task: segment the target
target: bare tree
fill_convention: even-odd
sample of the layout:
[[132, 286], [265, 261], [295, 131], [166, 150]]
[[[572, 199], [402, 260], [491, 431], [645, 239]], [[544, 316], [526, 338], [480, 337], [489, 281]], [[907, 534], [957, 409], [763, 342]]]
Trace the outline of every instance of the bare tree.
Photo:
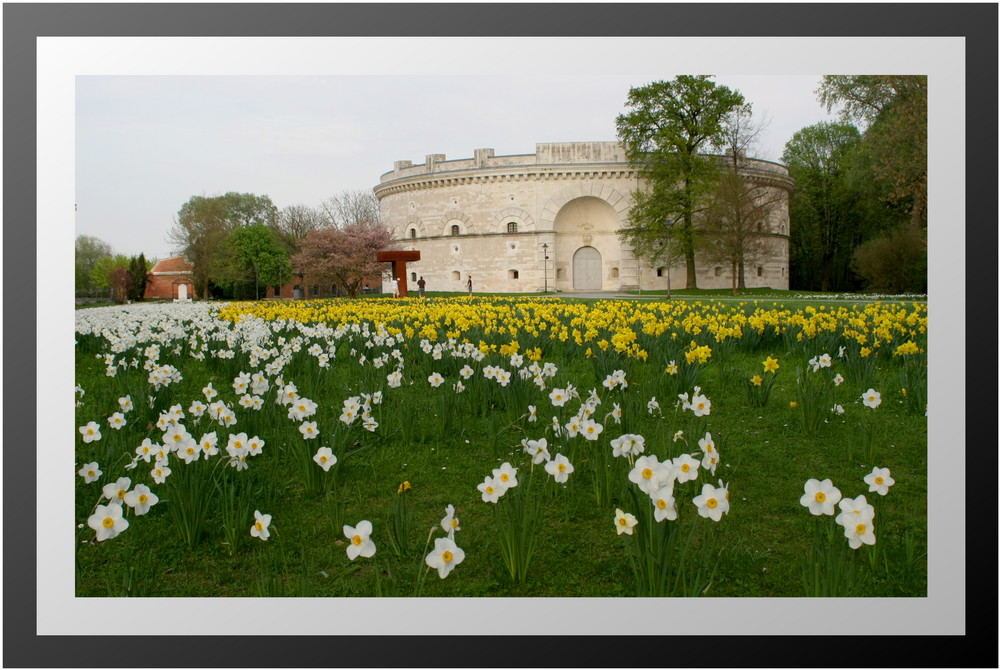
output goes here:
[[721, 173], [701, 217], [701, 230], [703, 234], [702, 255], [709, 260], [729, 266], [733, 280], [732, 290], [746, 289], [745, 268], [767, 259], [771, 253], [769, 220], [782, 198], [781, 192], [769, 185], [765, 176], [756, 174], [749, 154], [767, 123], [753, 120], [751, 104], [744, 104], [733, 108], [725, 116], [722, 135], [724, 142], [725, 155], [721, 158]]
[[355, 190], [346, 190], [324, 201], [321, 205], [321, 209], [325, 215], [330, 226], [340, 228], [360, 224], [381, 224], [379, 203], [372, 190], [357, 189]]
[[319, 209], [303, 205], [293, 205], [285, 208], [279, 212], [273, 230], [277, 239], [291, 256], [299, 251], [299, 243], [309, 232], [325, 227], [328, 221], [324, 212]]

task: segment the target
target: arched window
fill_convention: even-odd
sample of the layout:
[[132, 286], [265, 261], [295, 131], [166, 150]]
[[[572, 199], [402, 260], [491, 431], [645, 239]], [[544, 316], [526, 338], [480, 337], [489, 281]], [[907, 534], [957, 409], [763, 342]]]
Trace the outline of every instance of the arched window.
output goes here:
[[656, 270], [656, 275], [657, 277], [661, 277], [666, 276], [667, 271], [665, 267], [658, 267]]
[[758, 277], [763, 276], [763, 267], [759, 266], [757, 268], [757, 275]]
[[518, 227], [516, 221], [511, 221], [507, 223], [507, 233], [518, 233]]
[[722, 275], [722, 267], [717, 265], [714, 269], [714, 274], [717, 278], [718, 277]]
[[453, 236], [458, 236], [460, 233], [460, 226], [456, 224], [453, 224], [450, 229], [450, 234]]
[[508, 272], [508, 278], [514, 280], [515, 280], [519, 278], [519, 274], [518, 270], [514, 269], [510, 269]]
[[455, 281], [460, 281], [461, 279], [461, 273], [458, 271], [452, 271], [451, 276], [452, 280]]
[[415, 272], [411, 272], [411, 281], [417, 281], [417, 275]]
[[619, 276], [619, 269], [616, 267], [612, 267], [610, 273], [611, 274], [611, 278], [618, 278]]
[[409, 235], [411, 239], [415, 239], [416, 237], [416, 230], [415, 228], [411, 228], [409, 232]]

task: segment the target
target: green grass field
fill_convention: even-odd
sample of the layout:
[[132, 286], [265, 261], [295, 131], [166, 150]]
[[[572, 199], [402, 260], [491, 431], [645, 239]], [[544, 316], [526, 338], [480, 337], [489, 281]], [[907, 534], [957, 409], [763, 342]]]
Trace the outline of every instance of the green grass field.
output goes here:
[[[807, 595], [926, 596], [927, 511], [926, 335], [918, 335], [927, 312], [912, 303], [881, 323], [877, 311], [844, 311], [829, 331], [826, 308], [781, 309], [761, 301], [783, 323], [720, 338], [719, 330], [745, 320], [757, 307], [717, 302], [675, 313], [635, 302], [434, 297], [421, 307], [416, 300], [307, 301], [317, 308], [248, 302], [260, 319], [215, 320], [217, 307], [136, 306], [77, 311], [98, 326], [77, 328], [78, 426], [97, 422], [102, 439], [86, 443], [77, 435], [77, 469], [96, 460], [103, 474], [90, 484], [77, 476], [77, 596], [497, 596], [600, 597], [648, 595], [795, 597]], [[720, 457], [712, 474], [702, 464], [697, 480], [672, 483], [677, 519], [656, 522], [652, 500], [628, 478], [641, 455], [613, 457], [612, 440], [626, 434], [643, 436], [646, 455], [665, 461], [690, 453], [702, 462], [708, 432]], [[806, 480], [829, 478], [847, 499], [863, 495], [874, 508], [874, 544], [852, 549], [833, 516], [814, 516], [800, 502]], [[219, 454], [186, 464], [175, 451], [167, 457], [171, 474], [159, 485], [152, 477], [153, 461], [132, 463], [143, 440], [162, 447], [171, 433], [156, 425], [177, 404], [185, 415], [179, 422], [194, 441], [216, 432]], [[147, 486], [160, 500], [144, 515], [124, 506], [128, 529], [100, 542], [88, 524], [105, 486], [122, 478]], [[453, 538], [465, 557], [444, 579], [425, 564], [449, 504], [461, 522]], [[277, 397], [279, 380], [315, 403], [316, 439], [306, 439]], [[562, 452], [575, 470], [560, 484], [525, 452], [524, 441], [546, 438], [551, 458]], [[237, 421], [229, 427], [189, 409], [210, 382]], [[517, 469], [518, 485], [491, 504], [476, 487], [505, 462]], [[343, 526], [371, 521], [375, 555], [349, 559]], [[602, 431], [595, 441], [565, 433], [593, 389], [601, 403], [590, 407]], [[268, 379], [259, 411], [241, 406], [233, 382], [243, 372]], [[717, 521], [699, 515], [696, 497], [721, 481], [729, 492], [728, 511]], [[245, 457], [246, 469], [231, 468], [226, 441], [239, 432], [265, 441], [260, 454]], [[368, 404], [373, 430], [340, 419], [345, 401], [377, 393], [383, 397]], [[517, 374], [537, 346], [539, 366], [549, 362], [557, 370], [544, 387]], [[695, 385], [712, 403], [703, 417], [678, 407], [678, 393], [693, 394]], [[889, 469], [895, 482], [885, 497], [871, 492], [864, 478], [876, 467]], [[755, 374], [774, 384], [765, 405], [756, 407], [747, 388]], [[267, 541], [251, 536], [255, 509], [272, 517]], [[125, 395], [135, 404], [118, 431], [107, 424]], [[319, 446], [330, 447], [338, 463], [326, 473], [312, 459]], [[632, 534], [617, 534], [616, 509], [639, 518]], [[148, 377], [173, 365], [181, 379], [154, 388]], [[858, 342], [843, 332], [866, 328], [872, 353], [860, 359]], [[554, 407], [549, 393], [573, 386], [580, 395]], [[692, 344], [712, 349], [704, 363], [686, 363]], [[489, 365], [511, 373], [506, 387], [483, 374]], [[481, 360], [458, 356], [463, 340], [486, 352]], [[628, 387], [606, 388], [606, 379], [621, 369]], [[861, 402], [869, 387], [882, 394], [875, 410]], [[579, 331], [581, 342], [553, 337], [558, 327]], [[915, 335], [917, 353], [894, 355], [895, 349]], [[814, 398], [823, 405], [810, 426], [803, 426]], [[814, 370], [808, 360], [827, 353], [832, 365]], [[402, 384], [396, 389], [387, 380], [401, 359]], [[615, 338], [632, 338], [632, 349], [615, 353]], [[764, 372], [763, 361], [771, 356], [779, 362], [777, 375]], [[436, 389], [427, 379], [434, 372], [445, 379]], [[475, 372], [466, 380], [459, 372], [466, 364]], [[511, 362], [515, 341], [520, 367]]]

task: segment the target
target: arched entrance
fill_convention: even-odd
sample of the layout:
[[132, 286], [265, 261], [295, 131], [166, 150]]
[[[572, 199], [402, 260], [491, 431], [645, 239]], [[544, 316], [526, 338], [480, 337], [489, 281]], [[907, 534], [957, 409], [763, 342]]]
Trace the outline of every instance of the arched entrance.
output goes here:
[[573, 290], [602, 290], [602, 261], [600, 252], [592, 246], [585, 246], [578, 249], [573, 256]]

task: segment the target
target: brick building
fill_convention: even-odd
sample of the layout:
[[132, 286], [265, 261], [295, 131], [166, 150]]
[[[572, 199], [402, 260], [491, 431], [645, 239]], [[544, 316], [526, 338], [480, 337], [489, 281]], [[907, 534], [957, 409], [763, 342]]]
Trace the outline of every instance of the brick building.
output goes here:
[[167, 299], [190, 298], [195, 297], [192, 267], [190, 263], [182, 257], [174, 257], [158, 261], [149, 274], [150, 280], [146, 287], [143, 299]]
[[[158, 261], [150, 273], [150, 281], [147, 285], [144, 295], [144, 299], [157, 299], [172, 300], [182, 298], [198, 298], [195, 292], [192, 266], [182, 255]], [[332, 286], [300, 285], [301, 277], [295, 277], [292, 282], [279, 286], [260, 286], [261, 297], [267, 299], [317, 298], [344, 295], [344, 291]], [[372, 294], [381, 292], [382, 278], [377, 276], [369, 278], [365, 283], [370, 287]]]

